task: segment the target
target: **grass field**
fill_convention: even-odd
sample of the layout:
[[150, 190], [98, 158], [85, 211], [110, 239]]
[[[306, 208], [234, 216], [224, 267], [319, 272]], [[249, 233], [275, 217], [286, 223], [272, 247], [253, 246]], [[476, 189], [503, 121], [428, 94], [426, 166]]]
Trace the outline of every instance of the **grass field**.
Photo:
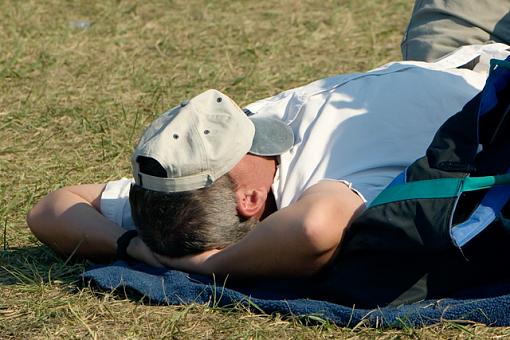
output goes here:
[[400, 58], [399, 43], [412, 7], [411, 0], [373, 0], [313, 1], [297, 0], [217, 1], [209, 0], [127, 1], [1, 0], [0, 5], [0, 227], [2, 243], [0, 254], [0, 338], [273, 338], [471, 338], [510, 337], [510, 329], [446, 322], [431, 327], [396, 330], [372, 329], [359, 325], [353, 329], [340, 328], [329, 323], [306, 327], [298, 320], [251, 313], [241, 308], [226, 310], [201, 306], [150, 306], [77, 287], [78, 276], [88, 264], [83, 261], [59, 258], [34, 238], [26, 228], [25, 215], [32, 205], [47, 192], [69, 184], [100, 182], [130, 175], [129, 156], [139, 133], [155, 116], [184, 99], [209, 88], [221, 89], [242, 104], [333, 74], [363, 71]]

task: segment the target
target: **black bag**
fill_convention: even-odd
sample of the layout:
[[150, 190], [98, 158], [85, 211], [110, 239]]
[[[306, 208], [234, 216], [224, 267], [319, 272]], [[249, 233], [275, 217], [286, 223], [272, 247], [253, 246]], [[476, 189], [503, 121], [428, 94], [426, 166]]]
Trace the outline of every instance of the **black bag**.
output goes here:
[[509, 58], [505, 61], [492, 60], [490, 74], [483, 90], [441, 126], [424, 156], [413, 163], [385, 189], [353, 223], [347, 232], [335, 260], [322, 273], [318, 296], [339, 303], [366, 308], [391, 304], [396, 305], [431, 298], [445, 297], [465, 288], [482, 284], [510, 275], [510, 230], [505, 211], [509, 210], [510, 186], [510, 64]]

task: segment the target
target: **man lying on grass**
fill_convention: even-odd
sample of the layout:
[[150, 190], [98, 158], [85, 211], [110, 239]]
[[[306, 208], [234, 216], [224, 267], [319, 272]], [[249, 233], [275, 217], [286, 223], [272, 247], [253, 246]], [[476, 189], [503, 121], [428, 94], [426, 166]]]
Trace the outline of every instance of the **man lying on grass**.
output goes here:
[[448, 117], [456, 112], [483, 87], [486, 77], [484, 66], [476, 65], [476, 71], [460, 67], [478, 60], [484, 62], [492, 55], [508, 55], [503, 44], [465, 47], [435, 63], [411, 62], [394, 63], [363, 74], [342, 75], [321, 80], [251, 104], [244, 110], [219, 91], [209, 90], [173, 108], [154, 121], [144, 133], [132, 156], [134, 182], [126, 179], [107, 183], [66, 187], [49, 194], [34, 206], [28, 216], [29, 227], [39, 239], [60, 253], [78, 255], [104, 261], [115, 257], [135, 259], [156, 266], [164, 265], [192, 272], [226, 274], [237, 276], [297, 276], [314, 274], [332, 260], [341, 244], [342, 236], [356, 214], [408, 165], [423, 154], [436, 130]]

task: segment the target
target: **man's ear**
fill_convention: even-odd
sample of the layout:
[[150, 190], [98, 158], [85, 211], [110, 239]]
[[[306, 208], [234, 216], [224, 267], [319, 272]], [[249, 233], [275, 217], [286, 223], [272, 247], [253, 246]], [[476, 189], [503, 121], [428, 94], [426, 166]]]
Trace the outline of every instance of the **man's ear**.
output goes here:
[[260, 218], [264, 210], [267, 197], [267, 192], [261, 189], [257, 189], [239, 188], [236, 192], [236, 197], [237, 209], [240, 215], [247, 218], [255, 217]]

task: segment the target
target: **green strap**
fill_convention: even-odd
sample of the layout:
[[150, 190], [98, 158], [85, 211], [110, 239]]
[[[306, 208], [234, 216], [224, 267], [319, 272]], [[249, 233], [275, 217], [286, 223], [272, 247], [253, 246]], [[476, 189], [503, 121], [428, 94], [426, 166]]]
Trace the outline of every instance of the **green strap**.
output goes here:
[[510, 69], [510, 61], [494, 59], [491, 59], [490, 62], [490, 66], [491, 72], [495, 67], [496, 66], [500, 66], [505, 68]]
[[444, 178], [418, 181], [401, 184], [390, 187], [386, 189], [382, 192], [370, 203], [369, 207], [399, 201], [413, 199], [422, 199], [445, 198], [455, 197], [459, 195], [463, 192], [479, 190], [485, 189], [500, 185], [510, 184], [510, 174], [480, 177], [448, 178]]
[[501, 185], [510, 184], [510, 174], [506, 174], [502, 175], [491, 176], [479, 177], [464, 177], [464, 184], [462, 190], [462, 192], [468, 191], [472, 191], [486, 189], [496, 186]]

